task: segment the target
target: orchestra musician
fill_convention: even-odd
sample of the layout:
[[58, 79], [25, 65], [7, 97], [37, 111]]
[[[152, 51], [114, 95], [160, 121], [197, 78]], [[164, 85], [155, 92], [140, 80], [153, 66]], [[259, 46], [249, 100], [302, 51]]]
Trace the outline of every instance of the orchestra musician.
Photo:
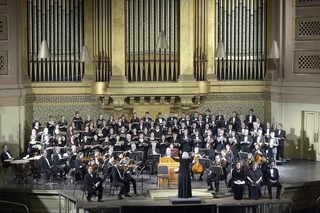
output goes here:
[[98, 192], [98, 198], [97, 202], [102, 202], [103, 189], [102, 185], [103, 181], [100, 177], [97, 177], [97, 175], [94, 171], [93, 167], [91, 166], [88, 167], [88, 172], [84, 177], [84, 182], [86, 189], [88, 192], [88, 194], [86, 198], [88, 203], [93, 201], [91, 199], [92, 195], [96, 195], [97, 190]]
[[39, 160], [39, 165], [40, 173], [45, 173], [46, 177], [46, 183], [49, 182], [51, 175], [52, 177], [52, 181], [55, 182], [56, 175], [58, 172], [57, 168], [52, 165], [51, 164], [47, 156], [47, 151], [45, 150], [43, 150], [41, 155], [42, 155]]
[[61, 177], [64, 181], [66, 178], [66, 173], [68, 170], [66, 164], [66, 162], [65, 161], [61, 161], [62, 158], [63, 160], [63, 157], [61, 153], [60, 152], [60, 147], [56, 147], [55, 150], [55, 154], [53, 154], [52, 159], [52, 165], [56, 168], [58, 173], [60, 173], [60, 179]]
[[225, 157], [225, 163], [222, 162], [222, 157], [221, 159], [220, 155], [216, 155], [215, 158], [215, 162], [214, 160], [213, 166], [220, 167], [222, 168], [223, 174], [216, 174], [212, 172], [212, 169], [210, 169], [210, 170], [207, 177], [207, 186], [209, 186], [208, 191], [214, 190], [213, 185], [212, 187], [212, 182], [216, 183], [215, 184], [215, 192], [218, 193], [219, 191], [219, 181], [226, 180], [227, 176], [229, 173], [229, 171], [227, 161]]
[[12, 161], [14, 159], [11, 154], [8, 150], [8, 149], [7, 145], [3, 145], [2, 147], [1, 160], [2, 166], [7, 168], [10, 167], [11, 163], [10, 165], [10, 161]]
[[[151, 144], [151, 148], [148, 149], [147, 154], [147, 158], [150, 158], [150, 155], [160, 155], [160, 151], [157, 147], [157, 143], [156, 142], [152, 142]], [[149, 164], [149, 168], [151, 176], [152, 174], [156, 174], [157, 172], [158, 163], [157, 161], [155, 162], [150, 165]]]
[[204, 170], [203, 166], [199, 163], [199, 158], [200, 160], [203, 156], [199, 153], [199, 147], [195, 147], [194, 149], [192, 165], [191, 174], [191, 178], [194, 179], [194, 173], [196, 173], [200, 174], [199, 181], [202, 181], [203, 179]]
[[128, 193], [130, 189], [130, 182], [127, 180], [125, 180], [122, 174], [118, 168], [120, 166], [120, 162], [118, 161], [116, 161], [112, 168], [111, 173], [111, 181], [115, 186], [119, 186], [120, 188], [119, 194], [118, 195], [118, 199], [123, 199], [123, 197], [121, 196], [130, 197], [132, 196], [128, 194]]
[[[131, 182], [133, 187], [134, 193], [134, 195], [137, 195], [137, 187], [136, 180], [133, 178], [131, 174], [133, 170], [136, 166], [135, 164], [132, 164], [132, 159], [131, 159], [128, 157], [124, 157], [124, 155], [120, 154], [119, 159], [120, 165], [121, 166], [117, 168], [119, 169], [120, 167], [120, 172], [122, 172], [122, 176], [124, 180], [128, 181], [129, 183]], [[128, 197], [132, 197], [128, 194], [130, 191], [130, 187], [126, 189], [127, 195]]]

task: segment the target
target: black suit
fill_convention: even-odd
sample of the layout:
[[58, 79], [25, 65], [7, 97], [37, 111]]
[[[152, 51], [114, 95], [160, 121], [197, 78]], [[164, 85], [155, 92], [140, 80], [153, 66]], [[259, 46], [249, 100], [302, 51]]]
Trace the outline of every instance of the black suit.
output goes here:
[[[103, 189], [102, 184], [103, 180], [99, 177], [97, 177], [95, 173], [89, 174], [91, 173], [86, 173], [84, 177], [84, 184], [86, 188], [87, 192], [88, 190], [87, 200], [91, 200], [92, 195], [96, 195], [96, 191], [98, 191], [98, 200], [100, 200], [102, 199]], [[96, 188], [95, 184], [97, 184], [99, 181], [99, 184]]]
[[[40, 173], [45, 173], [46, 175], [46, 181], [49, 181], [50, 177], [53, 173], [54, 176], [57, 172], [57, 169], [55, 167], [51, 167], [51, 164], [49, 160], [48, 159], [43, 156], [39, 159], [39, 165]], [[48, 160], [48, 162], [46, 161]], [[49, 164], [47, 163], [49, 162]]]
[[[271, 170], [269, 167], [266, 171], [266, 176], [265, 178], [266, 184], [268, 188], [269, 198], [272, 198], [272, 186], [273, 186], [277, 187], [277, 191], [276, 196], [278, 199], [280, 196], [280, 191], [282, 186], [280, 182], [279, 184], [279, 173], [277, 168], [273, 168], [273, 174], [271, 177]], [[276, 180], [276, 182], [274, 183], [270, 182], [270, 180]]]
[[9, 167], [11, 165], [10, 162], [6, 162], [4, 161], [9, 159], [9, 155], [8, 157], [7, 153], [11, 156], [12, 158], [12, 156], [8, 150], [6, 154], [6, 152], [2, 151], [1, 156], [1, 160], [3, 168], [4, 167]]
[[277, 148], [278, 149], [277, 152], [277, 159], [281, 158], [282, 160], [284, 157], [284, 141], [286, 137], [286, 132], [283, 130], [282, 129], [279, 133], [279, 130], [276, 130], [275, 133], [275, 137], [279, 138], [278, 139], [279, 144]]
[[[247, 115], [246, 116], [246, 121], [248, 125], [248, 128], [251, 129], [253, 128], [253, 123], [256, 122], [256, 116], [252, 114], [253, 115]], [[251, 123], [250, 120], [250, 116], [251, 116]]]
[[128, 193], [130, 188], [130, 184], [129, 181], [124, 180], [120, 175], [120, 172], [116, 166], [113, 166], [111, 170], [111, 175], [110, 180], [115, 186], [119, 186], [120, 188], [119, 196], [124, 195]]

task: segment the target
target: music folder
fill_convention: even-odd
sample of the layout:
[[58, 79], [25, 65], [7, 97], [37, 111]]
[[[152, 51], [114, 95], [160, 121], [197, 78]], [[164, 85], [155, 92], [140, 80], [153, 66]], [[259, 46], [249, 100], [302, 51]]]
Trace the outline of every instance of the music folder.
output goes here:
[[223, 170], [221, 166], [211, 166], [211, 170], [213, 174], [219, 175], [223, 175], [224, 174]]

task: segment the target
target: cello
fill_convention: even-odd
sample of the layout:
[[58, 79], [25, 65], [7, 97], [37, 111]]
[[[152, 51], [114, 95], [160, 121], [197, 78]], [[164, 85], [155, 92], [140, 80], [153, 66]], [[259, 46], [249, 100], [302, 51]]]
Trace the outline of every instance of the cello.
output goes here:
[[203, 173], [204, 170], [202, 165], [199, 163], [199, 158], [202, 156], [199, 154], [197, 155], [195, 155], [193, 161], [194, 159], [194, 164], [192, 166], [192, 172], [195, 173]]

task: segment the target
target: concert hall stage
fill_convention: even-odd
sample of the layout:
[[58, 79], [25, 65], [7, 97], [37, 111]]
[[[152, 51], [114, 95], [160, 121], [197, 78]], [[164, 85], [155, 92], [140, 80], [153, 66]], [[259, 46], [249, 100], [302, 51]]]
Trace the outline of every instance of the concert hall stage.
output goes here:
[[[90, 212], [97, 212], [101, 209], [104, 212], [165, 212], [193, 212], [197, 211], [214, 212], [250, 212], [250, 207], [261, 212], [270, 212], [272, 208], [276, 212], [289, 212], [292, 205], [292, 212], [315, 212], [316, 201], [319, 196], [320, 188], [320, 162], [299, 160], [293, 160], [285, 165], [276, 165], [280, 173], [280, 182], [284, 184], [284, 189], [280, 199], [268, 199], [266, 187], [262, 187], [262, 197], [258, 200], [252, 200], [247, 197], [240, 201], [236, 201], [226, 187], [224, 181], [220, 181], [220, 193], [213, 198], [212, 191], [207, 191], [206, 181], [192, 180], [193, 196], [198, 196], [201, 200], [201, 204], [172, 204], [169, 199], [169, 196], [177, 196], [177, 185], [171, 185], [170, 189], [165, 185], [158, 189], [156, 176], [151, 176], [145, 173], [137, 179], [139, 195], [119, 200], [116, 195], [108, 197], [108, 189], [104, 190], [103, 203], [93, 202], [87, 203], [85, 197], [82, 201], [83, 192], [78, 188], [73, 196], [74, 184], [67, 180], [65, 181], [61, 180], [56, 184], [49, 186], [33, 182], [30, 177], [29, 183], [14, 183], [13, 180], [15, 176], [11, 171], [6, 176], [2, 171], [0, 181], [0, 201], [9, 201], [23, 203], [29, 208], [30, 212], [60, 212], [75, 212], [82, 209], [91, 209]], [[0, 212], [5, 212], [3, 203], [0, 203]], [[273, 197], [275, 198], [275, 188], [273, 188]]]

